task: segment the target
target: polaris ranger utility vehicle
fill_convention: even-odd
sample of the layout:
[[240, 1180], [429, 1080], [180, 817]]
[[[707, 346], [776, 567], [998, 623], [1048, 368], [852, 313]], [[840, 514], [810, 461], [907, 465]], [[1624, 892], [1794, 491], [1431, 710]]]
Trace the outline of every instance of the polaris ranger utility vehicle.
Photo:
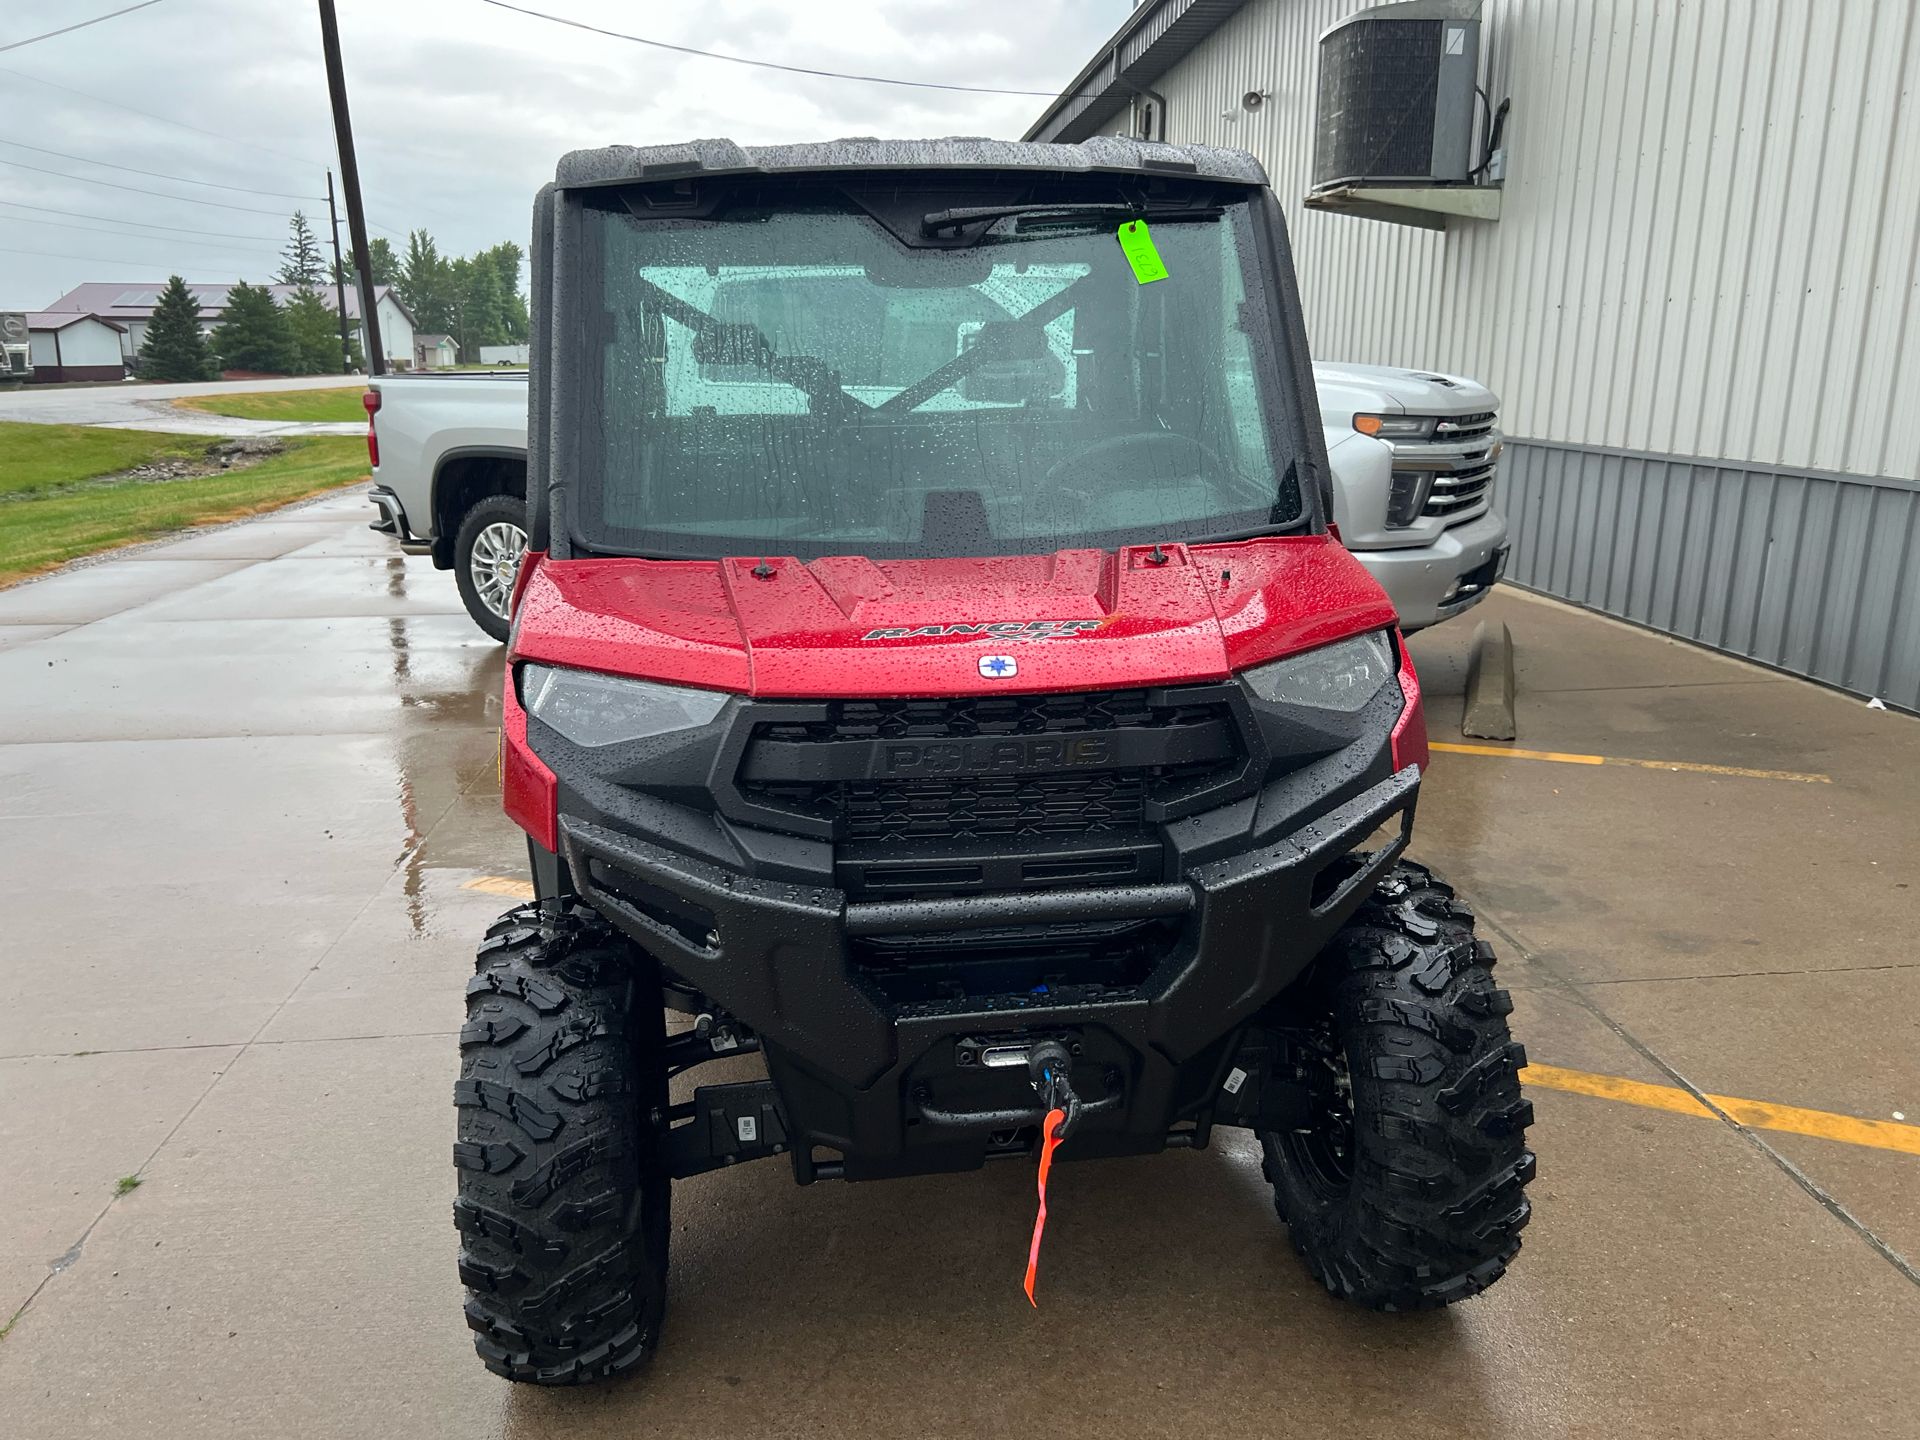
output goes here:
[[[672, 1181], [773, 1156], [802, 1184], [967, 1170], [996, 1157], [1098, 1158], [1206, 1146], [1218, 1125], [1252, 1130], [1294, 1244], [1332, 1294], [1386, 1310], [1465, 1299], [1501, 1276], [1528, 1216], [1523, 1059], [1469, 910], [1404, 855], [1427, 750], [1417, 681], [1382, 590], [1328, 532], [1327, 470], [1282, 212], [1246, 154], [1101, 138], [1078, 145], [868, 141], [753, 149], [722, 141], [570, 154], [535, 206], [528, 561], [520, 568], [507, 671], [502, 766], [506, 812], [528, 832], [537, 898], [492, 926], [468, 988], [456, 1153], [467, 1313], [486, 1365], [513, 1380], [572, 1384], [630, 1369], [652, 1350], [663, 1318]], [[708, 1060], [758, 1051], [767, 1076], [674, 1091], [669, 1081]]]

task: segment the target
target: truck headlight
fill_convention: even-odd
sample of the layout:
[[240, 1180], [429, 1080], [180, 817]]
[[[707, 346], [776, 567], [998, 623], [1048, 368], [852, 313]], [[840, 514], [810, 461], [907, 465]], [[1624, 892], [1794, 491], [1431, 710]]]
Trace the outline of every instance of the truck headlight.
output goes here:
[[521, 669], [521, 700], [528, 712], [573, 743], [586, 747], [607, 746], [705, 726], [713, 721], [730, 697], [725, 693], [609, 676], [590, 671], [528, 664]]
[[1351, 714], [1362, 709], [1381, 689], [1395, 670], [1392, 646], [1384, 631], [1359, 635], [1242, 672], [1241, 679], [1259, 699]]
[[1353, 428], [1361, 433], [1386, 440], [1397, 439], [1426, 439], [1431, 437], [1437, 425], [1437, 418], [1431, 416], [1385, 415], [1358, 413], [1352, 417]]

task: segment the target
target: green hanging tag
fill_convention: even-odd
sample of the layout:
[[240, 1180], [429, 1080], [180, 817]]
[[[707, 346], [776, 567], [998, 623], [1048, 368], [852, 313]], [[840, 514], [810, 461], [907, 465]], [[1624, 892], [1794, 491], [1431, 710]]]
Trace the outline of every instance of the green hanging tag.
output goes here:
[[1143, 221], [1136, 220], [1123, 223], [1117, 231], [1120, 244], [1138, 282], [1142, 285], [1169, 277], [1168, 272], [1152, 240], [1148, 225]]

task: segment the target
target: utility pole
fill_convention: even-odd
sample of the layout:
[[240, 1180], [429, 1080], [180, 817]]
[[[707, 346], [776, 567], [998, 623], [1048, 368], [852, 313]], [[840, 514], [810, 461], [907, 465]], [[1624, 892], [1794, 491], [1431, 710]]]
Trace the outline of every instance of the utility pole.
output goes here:
[[339, 243], [339, 221], [336, 207], [332, 171], [327, 169], [327, 182], [331, 241], [334, 260], [334, 276], [336, 295], [336, 306], [342, 350], [343, 373], [352, 373], [349, 324], [344, 301], [344, 274]]
[[379, 330], [363, 206], [343, 72], [334, 0], [318, 0], [325, 63], [356, 275], [369, 373], [375, 376], [385, 375], [385, 358]]

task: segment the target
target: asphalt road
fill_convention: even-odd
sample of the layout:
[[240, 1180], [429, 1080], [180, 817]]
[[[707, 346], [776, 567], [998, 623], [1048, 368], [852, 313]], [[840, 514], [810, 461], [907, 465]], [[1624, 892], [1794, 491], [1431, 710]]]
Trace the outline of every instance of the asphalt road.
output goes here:
[[208, 395], [365, 386], [364, 376], [309, 376], [277, 379], [176, 384], [122, 384], [0, 389], [0, 421], [94, 426], [179, 433], [236, 436], [364, 433], [365, 425], [358, 423], [286, 422], [253, 420], [215, 415], [173, 405], [176, 398]]
[[[1481, 613], [1510, 620], [1519, 643], [1522, 741], [1544, 759], [1437, 754], [1414, 847], [1478, 905], [1534, 1063], [1536, 1216], [1512, 1273], [1485, 1296], [1440, 1314], [1376, 1316], [1329, 1301], [1291, 1255], [1249, 1144], [1229, 1131], [1210, 1150], [1056, 1169], [1040, 1311], [1018, 1289], [1034, 1201], [1031, 1169], [802, 1191], [774, 1161], [699, 1178], [675, 1192], [673, 1299], [659, 1361], [635, 1381], [564, 1394], [509, 1387], [480, 1369], [461, 1318], [452, 1223], [455, 1039], [473, 947], [525, 857], [494, 793], [500, 653], [466, 621], [447, 577], [367, 531], [362, 499], [348, 494], [0, 592], [0, 853], [8, 924], [0, 960], [0, 1318], [0, 1433], [10, 1436], [892, 1436], [1735, 1437], [1920, 1435], [1920, 1144], [1920, 981], [1913, 862], [1920, 849], [1920, 722], [1556, 605], [1498, 596]], [[1452, 739], [1469, 624], [1418, 639], [1435, 738]]]

